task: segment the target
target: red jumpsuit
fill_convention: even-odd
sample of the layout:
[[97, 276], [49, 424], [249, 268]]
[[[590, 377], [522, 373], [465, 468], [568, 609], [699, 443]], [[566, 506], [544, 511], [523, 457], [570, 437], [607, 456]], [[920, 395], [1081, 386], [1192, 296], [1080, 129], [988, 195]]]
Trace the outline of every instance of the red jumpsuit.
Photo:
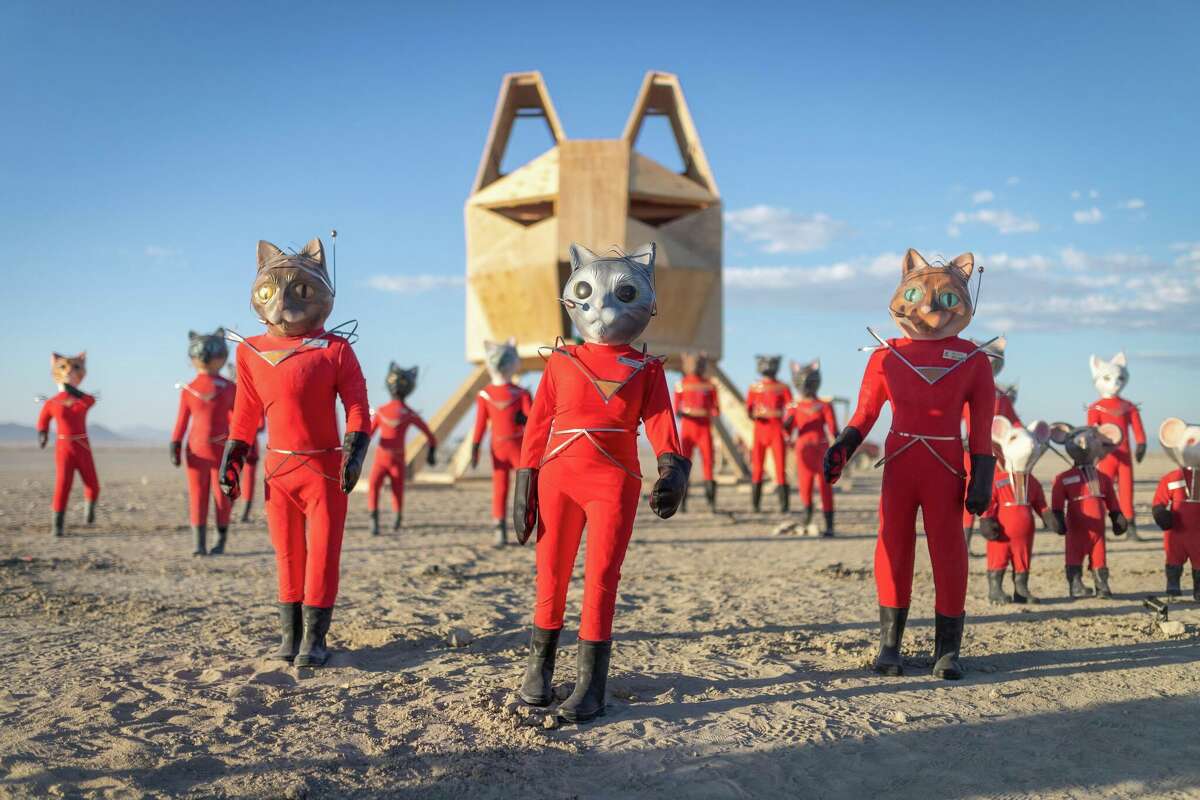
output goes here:
[[1174, 526], [1164, 532], [1164, 548], [1166, 552], [1166, 563], [1171, 566], [1181, 566], [1190, 560], [1192, 570], [1200, 570], [1200, 469], [1175, 469], [1168, 473], [1160, 480], [1152, 502], [1154, 506], [1166, 506], [1173, 514]]
[[690, 460], [696, 447], [700, 449], [703, 471], [703, 481], [714, 481], [714, 470], [712, 422], [720, 413], [716, 388], [711, 380], [697, 375], [686, 375], [675, 385], [674, 400], [675, 412], [679, 419], [680, 430], [681, 454]]
[[1035, 533], [1035, 520], [1042, 517], [1047, 509], [1047, 504], [1043, 489], [1039, 481], [1031, 475], [1026, 475], [1026, 504], [1016, 504], [1011, 475], [1004, 470], [996, 470], [991, 503], [983, 516], [997, 520], [1002, 529], [999, 539], [987, 542], [987, 567], [989, 571], [1005, 570], [1011, 561], [1015, 573], [1029, 572]]
[[537, 585], [534, 624], [543, 629], [561, 629], [568, 587], [585, 524], [588, 531], [584, 571], [584, 591], [579, 638], [588, 641], [609, 641], [621, 568], [632, 532], [642, 484], [637, 447], [638, 422], [644, 422], [647, 437], [656, 454], [681, 452], [662, 362], [627, 345], [586, 344], [557, 347], [548, 359], [529, 415], [519, 467], [538, 469]]
[[495, 520], [505, 520], [510, 474], [520, 460], [524, 423], [517, 419], [527, 419], [532, 408], [532, 396], [525, 388], [512, 384], [490, 384], [479, 392], [476, 403], [476, 417], [472, 442], [479, 446], [490, 421], [491, 426], [492, 486], [492, 515]]
[[1088, 558], [1092, 571], [1107, 567], [1105, 537], [1108, 513], [1119, 510], [1119, 505], [1111, 478], [1094, 467], [1080, 467], [1076, 466], [1057, 475], [1052, 488], [1051, 507], [1055, 512], [1066, 510], [1065, 566], [1082, 566], [1084, 559]]
[[185, 460], [189, 493], [189, 510], [191, 526], [203, 526], [207, 524], [209, 506], [208, 497], [212, 495], [216, 508], [216, 522], [219, 529], [228, 527], [232, 509], [232, 501], [219, 489], [219, 468], [225, 442], [228, 438], [229, 424], [235, 401], [236, 385], [222, 377], [200, 374], [181, 390], [179, 410], [171, 441], [180, 442], [188, 431]]
[[325, 608], [334, 606], [338, 587], [340, 552], [348, 500], [340, 485], [342, 453], [335, 404], [339, 397], [346, 412], [346, 432], [367, 432], [369, 428], [367, 392], [360, 365], [351, 346], [344, 339], [322, 331], [308, 337], [278, 337], [268, 334], [249, 338], [237, 348], [238, 390], [229, 434], [232, 439], [251, 443], [266, 413], [268, 440], [264, 462], [264, 494], [267, 519], [278, 570], [279, 601]]
[[[1016, 412], [1012, 400], [1006, 392], [996, 389], [996, 396], [994, 416], [1002, 416], [1007, 418], [1013, 425], [1022, 426], [1023, 424]], [[962, 527], [966, 530], [972, 527], [974, 519], [973, 515], [964, 509]], [[964, 429], [969, 430], [970, 426], [969, 409], [964, 405], [963, 412], [963, 423]], [[964, 469], [970, 470], [970, 453], [964, 449]]]
[[958, 466], [963, 460], [960, 419], [964, 403], [970, 407], [969, 453], [988, 456], [992, 454], [990, 433], [996, 393], [988, 358], [970, 342], [955, 336], [937, 340], [893, 339], [873, 353], [866, 368], [855, 414], [848, 423], [866, 438], [886, 401], [891, 403], [893, 422], [885, 443], [884, 470], [879, 508], [880, 526], [875, 556], [875, 577], [880, 606], [909, 608], [915, 555], [917, 511], [921, 510], [935, 583], [935, 610], [941, 615], [957, 617], [964, 613], [968, 571], [967, 551], [961, 528], [966, 477]]
[[[256, 434], [255, 438], [249, 442], [250, 448], [245, 461], [239, 481], [240, 495], [244, 500], [248, 508], [253, 500], [256, 480], [257, 468], [260, 459], [259, 442]], [[264, 429], [260, 425], [259, 434]]]
[[1131, 456], [1130, 427], [1136, 444], [1145, 445], [1146, 438], [1140, 414], [1136, 405], [1120, 397], [1098, 399], [1088, 407], [1087, 425], [1111, 423], [1121, 428], [1122, 438], [1116, 449], [1098, 462], [1097, 468], [1116, 483], [1122, 513], [1132, 522], [1134, 517], [1133, 494], [1133, 461]]
[[86, 430], [86, 414], [96, 401], [92, 394], [77, 398], [64, 391], [44, 401], [36, 427], [39, 432], [48, 432], [51, 419], [55, 420], [57, 441], [55, 448], [56, 478], [52, 507], [54, 512], [64, 512], [67, 506], [75, 472], [78, 471], [83, 482], [85, 501], [95, 502], [99, 494], [99, 484]]
[[783, 427], [783, 419], [786, 408], [792, 403], [793, 397], [787, 385], [775, 379], [765, 376], [751, 386], [746, 399], [747, 412], [754, 422], [754, 431], [751, 458], [751, 483], [762, 483], [763, 465], [767, 450], [771, 451], [778, 485], [786, 485], [785, 435]]
[[381, 432], [368, 482], [368, 511], [377, 511], [379, 495], [385, 478], [389, 481], [393, 498], [393, 510], [398, 513], [402, 512], [404, 487], [406, 476], [406, 439], [408, 428], [414, 425], [425, 434], [431, 446], [436, 447], [436, 438], [423, 419], [400, 399], [394, 399], [376, 410], [370, 421], [370, 435]]
[[825, 481], [822, 466], [823, 457], [831, 440], [839, 434], [833, 405], [817, 398], [808, 399], [802, 398], [788, 407], [784, 420], [785, 427], [794, 432], [798, 491], [800, 499], [805, 507], [812, 507], [812, 492], [814, 480], [818, 483], [822, 511], [827, 512], [833, 511], [833, 488]]

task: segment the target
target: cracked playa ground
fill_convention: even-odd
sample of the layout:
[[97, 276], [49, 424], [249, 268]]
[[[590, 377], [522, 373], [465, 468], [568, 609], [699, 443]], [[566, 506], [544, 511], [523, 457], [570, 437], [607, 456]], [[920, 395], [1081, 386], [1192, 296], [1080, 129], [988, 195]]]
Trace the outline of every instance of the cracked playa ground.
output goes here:
[[[523, 659], [532, 594], [532, 548], [490, 548], [487, 483], [469, 480], [457, 488], [411, 487], [403, 533], [370, 538], [362, 494], [354, 496], [343, 554], [342, 588], [330, 638], [337, 652], [329, 669], [298, 670], [263, 659], [275, 636], [273, 560], [261, 515], [233, 529], [227, 556], [190, 558], [182, 477], [158, 450], [99, 449], [97, 459], [104, 488], [96, 527], [81, 531], [72, 507], [67, 538], [54, 541], [46, 531], [52, 462], [45, 452], [0, 450], [0, 620], [7, 673], [0, 692], [0, 795], [4, 797], [510, 797], [861, 797], [879, 794], [933, 798], [1014, 797], [1200, 797], [1195, 731], [1200, 714], [1200, 605], [1181, 601], [1170, 608], [1185, 632], [1168, 639], [1140, 603], [1163, 586], [1161, 540], [1111, 543], [1113, 600], [1065, 601], [1061, 538], [1040, 533], [1031, 584], [1046, 602], [1030, 607], [987, 605], [983, 558], [973, 557], [965, 650], [966, 680], [950, 684], [930, 677], [932, 589], [927, 557], [919, 546], [914, 606], [906, 644], [908, 676], [888, 680], [864, 669], [874, 649], [877, 614], [870, 572], [878, 482], [872, 474], [838, 495], [841, 536], [833, 541], [771, 534], [781, 517], [747, 515], [748, 495], [724, 487], [719, 502], [739, 513], [712, 517], [694, 495], [690, 514], [659, 522], [643, 507], [620, 587], [609, 716], [587, 726], [543, 727], [544, 713], [510, 706]], [[556, 683], [565, 689], [574, 678], [574, 636], [581, 586], [575, 583]], [[1154, 456], [1143, 465], [1137, 491], [1144, 525], [1154, 482], [1169, 466]], [[470, 643], [451, 648], [447, 636], [464, 628]], [[1039, 467], [1044, 481], [1057, 465], [1049, 456]]]

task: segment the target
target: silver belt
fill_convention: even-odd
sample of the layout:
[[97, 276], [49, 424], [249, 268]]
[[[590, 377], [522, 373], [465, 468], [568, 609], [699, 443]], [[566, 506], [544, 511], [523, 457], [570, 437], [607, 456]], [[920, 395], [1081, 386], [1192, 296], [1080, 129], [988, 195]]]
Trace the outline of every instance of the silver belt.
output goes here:
[[960, 437], [956, 435], [945, 436], [916, 434], [899, 431], [892, 429], [890, 433], [906, 438], [910, 440], [894, 452], [886, 454], [876, 462], [875, 467], [878, 468], [884, 465], [919, 442], [924, 445], [935, 458], [953, 474], [960, 478], [965, 478], [965, 474], [945, 460], [929, 442], [934, 441], [958, 441]]

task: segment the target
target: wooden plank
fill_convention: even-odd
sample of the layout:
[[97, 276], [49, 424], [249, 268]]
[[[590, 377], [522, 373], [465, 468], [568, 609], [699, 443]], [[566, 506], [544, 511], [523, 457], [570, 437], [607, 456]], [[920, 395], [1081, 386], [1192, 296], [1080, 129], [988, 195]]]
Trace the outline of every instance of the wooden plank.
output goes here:
[[502, 81], [488, 134], [471, 193], [477, 192], [501, 177], [500, 167], [519, 110], [534, 109], [541, 111], [555, 143], [563, 142], [566, 137], [540, 73], [536, 71], [506, 74]]
[[708, 189], [713, 196], [719, 197], [720, 193], [705, 154], [677, 76], [670, 73], [650, 71], [646, 74], [621, 138], [634, 147], [645, 117], [650, 113], [664, 114], [668, 118], [688, 176]]
[[629, 147], [621, 140], [573, 140], [560, 144], [560, 191], [558, 207], [559, 235], [559, 261], [569, 262], [568, 249], [571, 242], [578, 242], [601, 255], [613, 246], [622, 246], [625, 242], [628, 195]]
[[714, 443], [722, 456], [722, 464], [730, 466], [737, 481], [748, 481], [750, 477], [748, 465], [742, 457], [740, 452], [736, 446], [734, 439], [723, 419], [719, 417], [713, 420]]

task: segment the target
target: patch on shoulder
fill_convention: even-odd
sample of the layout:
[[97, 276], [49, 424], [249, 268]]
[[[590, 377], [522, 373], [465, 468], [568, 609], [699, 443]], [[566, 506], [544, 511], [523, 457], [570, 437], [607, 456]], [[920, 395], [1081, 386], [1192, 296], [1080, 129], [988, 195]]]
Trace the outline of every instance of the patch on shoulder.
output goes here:
[[955, 350], [945, 349], [947, 350], [943, 350], [942, 357], [954, 361], [961, 361], [967, 358], [970, 354]]
[[1080, 476], [1076, 475], [1070, 475], [1062, 480], [1063, 485], [1068, 485], [1072, 484], [1079, 483], [1081, 480]]

